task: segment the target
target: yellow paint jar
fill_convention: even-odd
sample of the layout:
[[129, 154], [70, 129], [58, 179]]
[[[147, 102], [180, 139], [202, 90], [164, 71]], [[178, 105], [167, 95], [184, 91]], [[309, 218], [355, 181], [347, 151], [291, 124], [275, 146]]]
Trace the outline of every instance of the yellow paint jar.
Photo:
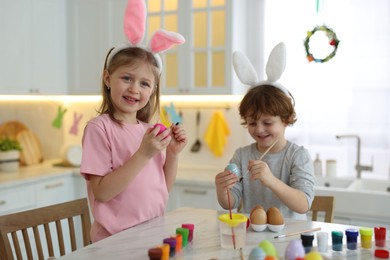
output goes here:
[[359, 233], [360, 233], [361, 241], [361, 247], [366, 249], [370, 249], [372, 247], [372, 243], [373, 229], [371, 228], [360, 228]]

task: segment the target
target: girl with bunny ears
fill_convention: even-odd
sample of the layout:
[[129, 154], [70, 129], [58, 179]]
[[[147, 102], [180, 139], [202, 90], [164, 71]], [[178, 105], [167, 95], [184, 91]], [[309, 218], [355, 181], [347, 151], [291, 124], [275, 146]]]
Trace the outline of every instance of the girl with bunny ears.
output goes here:
[[[286, 127], [295, 123], [296, 117], [294, 106], [294, 100], [289, 91], [277, 81], [281, 76], [285, 67], [285, 45], [281, 42], [271, 52], [266, 68], [267, 80], [259, 81], [255, 70], [247, 57], [237, 51], [233, 55], [233, 65], [237, 75], [243, 83], [251, 86], [241, 102], [239, 108], [240, 116], [249, 133], [255, 142], [247, 146], [238, 148], [229, 163], [237, 165], [241, 173], [240, 177], [226, 169], [216, 175], [215, 180], [217, 195], [219, 203], [224, 209], [233, 208], [249, 213], [256, 205], [260, 205], [266, 210], [274, 206], [278, 208], [285, 218], [306, 219], [306, 212], [309, 210], [314, 197], [314, 181], [313, 166], [310, 155], [306, 149], [285, 139]], [[228, 191], [231, 199], [229, 206]]]
[[168, 198], [168, 193], [173, 186], [177, 172], [179, 154], [187, 143], [186, 131], [180, 125], [173, 125], [163, 131], [158, 127], [153, 127], [149, 122], [159, 109], [159, 82], [162, 69], [162, 63], [159, 53], [168, 49], [175, 44], [184, 44], [184, 39], [180, 34], [159, 30], [152, 36], [149, 46], [145, 47], [141, 45], [145, 28], [146, 9], [144, 0], [128, 0], [125, 16], [125, 31], [129, 42], [114, 48], [109, 52], [105, 62], [102, 80], [102, 91], [103, 99], [99, 111], [100, 115], [89, 121], [85, 127], [82, 141], [83, 149], [82, 161], [80, 171], [86, 181], [89, 201], [94, 220], [91, 231], [92, 243], [100, 240], [123, 230], [164, 214]]

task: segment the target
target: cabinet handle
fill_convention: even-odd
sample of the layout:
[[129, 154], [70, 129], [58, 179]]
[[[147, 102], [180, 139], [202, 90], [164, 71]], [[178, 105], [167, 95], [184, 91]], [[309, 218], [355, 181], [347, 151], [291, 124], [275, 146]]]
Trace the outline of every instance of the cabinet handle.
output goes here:
[[207, 193], [207, 191], [203, 190], [198, 190], [184, 189], [184, 193], [194, 194], [199, 195], [206, 195]]
[[54, 183], [45, 185], [45, 189], [50, 189], [62, 186], [64, 185], [64, 182], [56, 182], [58, 183]]
[[6, 203], [6, 201], [5, 200], [1, 200], [0, 203], [0, 205], [5, 205]]

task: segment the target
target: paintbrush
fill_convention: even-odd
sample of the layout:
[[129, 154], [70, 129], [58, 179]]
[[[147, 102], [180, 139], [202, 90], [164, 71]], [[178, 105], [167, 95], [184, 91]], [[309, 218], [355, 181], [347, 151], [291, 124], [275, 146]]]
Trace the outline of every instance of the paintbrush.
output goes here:
[[279, 235], [274, 237], [275, 239], [280, 238], [281, 238], [297, 235], [304, 233], [317, 231], [321, 230], [321, 227], [316, 227], [318, 228], [314, 228], [301, 231], [293, 232], [282, 235]]
[[[232, 220], [232, 214], [230, 200], [230, 193], [228, 188], [227, 190], [228, 204], [229, 210], [230, 220]], [[232, 231], [232, 240], [234, 249], [236, 249], [236, 245], [235, 240], [234, 230], [233, 226], [231, 227]]]
[[261, 156], [259, 159], [260, 160], [262, 160], [266, 154], [270, 151], [279, 140], [280, 139], [276, 139], [270, 146]]

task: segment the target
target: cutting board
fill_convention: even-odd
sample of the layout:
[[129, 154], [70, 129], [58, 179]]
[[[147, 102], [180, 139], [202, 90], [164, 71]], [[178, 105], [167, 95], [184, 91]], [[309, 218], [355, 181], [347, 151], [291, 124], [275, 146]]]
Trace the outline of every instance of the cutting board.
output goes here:
[[7, 137], [12, 139], [16, 139], [17, 135], [23, 131], [28, 130], [27, 126], [26, 126], [22, 123], [18, 121], [7, 121], [0, 125], [0, 138]]
[[43, 161], [42, 151], [41, 150], [41, 146], [37, 137], [34, 133], [29, 130], [24, 130], [17, 134], [16, 138], [19, 142], [22, 148], [20, 160], [21, 165], [32, 165], [40, 163]]

